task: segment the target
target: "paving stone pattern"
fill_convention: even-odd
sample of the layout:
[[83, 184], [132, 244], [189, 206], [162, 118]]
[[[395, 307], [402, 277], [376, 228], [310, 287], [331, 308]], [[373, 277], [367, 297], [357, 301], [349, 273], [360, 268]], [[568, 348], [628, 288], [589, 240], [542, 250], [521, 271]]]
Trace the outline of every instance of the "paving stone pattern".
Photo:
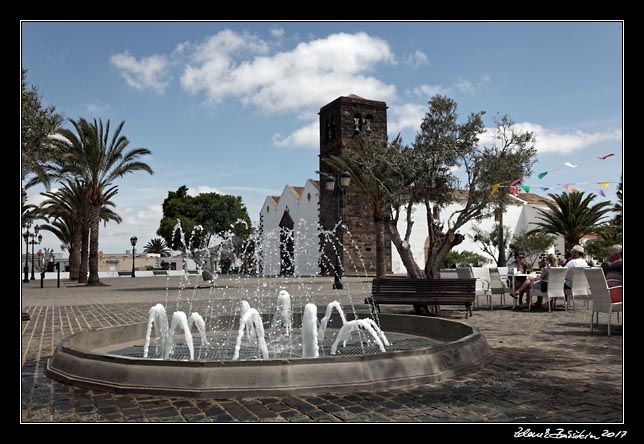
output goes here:
[[[467, 322], [479, 328], [494, 351], [496, 361], [480, 371], [445, 381], [400, 389], [353, 393], [233, 399], [196, 398], [117, 394], [84, 389], [55, 382], [45, 376], [45, 363], [63, 337], [84, 330], [146, 321], [149, 308], [160, 301], [170, 307], [177, 300], [189, 300], [200, 310], [236, 303], [250, 289], [268, 282], [269, 291], [287, 288], [292, 295], [303, 293], [319, 306], [335, 299], [346, 305], [351, 298], [360, 312], [369, 310], [361, 303], [371, 287], [366, 279], [347, 279], [350, 290], [331, 290], [332, 279], [316, 278], [305, 284], [297, 280], [269, 279], [263, 282], [251, 279], [229, 281], [230, 287], [191, 289], [195, 282], [179, 284], [163, 277], [104, 279], [105, 287], [86, 287], [65, 283], [56, 289], [55, 281], [46, 281], [42, 290], [36, 280], [22, 286], [22, 309], [30, 314], [31, 320], [22, 322], [21, 422], [394, 422], [523, 423], [623, 423], [623, 376], [622, 325], [613, 326], [610, 338], [606, 334], [606, 314], [600, 315], [600, 327], [590, 334], [590, 310], [579, 300], [575, 310], [538, 311], [512, 310], [508, 307], [492, 310], [479, 308]], [[464, 310], [443, 310], [442, 316], [464, 321]], [[408, 306], [383, 306], [383, 312], [412, 313]]]

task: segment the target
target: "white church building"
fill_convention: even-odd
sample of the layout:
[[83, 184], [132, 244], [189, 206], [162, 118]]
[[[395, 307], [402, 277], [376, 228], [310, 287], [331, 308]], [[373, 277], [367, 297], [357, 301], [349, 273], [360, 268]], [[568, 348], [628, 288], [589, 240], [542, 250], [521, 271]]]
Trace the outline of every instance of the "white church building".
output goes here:
[[[375, 270], [375, 226], [369, 204], [362, 196], [358, 185], [349, 186], [343, 193], [343, 205], [336, 206], [336, 193], [321, 189], [319, 181], [309, 179], [304, 186], [285, 186], [280, 196], [267, 196], [259, 215], [259, 241], [256, 249], [259, 273], [266, 276], [281, 275], [307, 276], [320, 274], [325, 267], [327, 274], [341, 256], [346, 274], [373, 274]], [[335, 174], [324, 161], [328, 156], [341, 155], [344, 150], [349, 150], [363, 132], [387, 139], [387, 103], [362, 98], [352, 94], [338, 98], [320, 108], [320, 177]], [[531, 193], [518, 193], [503, 215], [502, 225], [509, 228], [510, 236], [534, 229], [539, 207], [545, 209], [546, 198]], [[417, 205], [413, 214], [414, 222], [410, 243], [414, 257], [420, 268], [424, 268], [428, 239], [427, 222], [424, 205]], [[470, 222], [458, 230], [466, 238], [453, 251], [469, 251], [488, 257], [472, 239], [475, 225], [486, 233], [499, 226], [492, 216], [487, 220]], [[391, 250], [391, 263], [386, 266], [387, 271], [396, 274], [407, 272], [393, 244]], [[446, 227], [449, 216], [462, 208], [463, 203], [457, 201], [440, 210], [438, 218]], [[331, 241], [333, 228], [338, 225], [340, 219], [347, 229], [342, 231], [342, 242]], [[405, 220], [400, 220], [398, 229], [401, 234], [405, 232]], [[559, 239], [553, 249], [563, 250], [563, 240]]]
[[[319, 205], [320, 183], [309, 178], [304, 187], [291, 186], [287, 185], [280, 196], [267, 196], [260, 214], [260, 266], [261, 274], [269, 276], [285, 275], [308, 276], [320, 274], [319, 260], [321, 256], [319, 218]], [[508, 205], [503, 217], [503, 225], [509, 228], [510, 236], [536, 228], [538, 209], [547, 209], [544, 203], [547, 199], [531, 193], [521, 193]], [[423, 270], [426, 259], [428, 243], [428, 235], [424, 205], [415, 205], [413, 212], [414, 223], [410, 240], [410, 245], [416, 261]], [[499, 225], [493, 216], [481, 221], [470, 221], [458, 231], [466, 237], [462, 243], [454, 247], [453, 251], [468, 251], [489, 257], [472, 238], [477, 227], [484, 232], [490, 232]], [[440, 210], [439, 220], [446, 226], [448, 218], [456, 211], [463, 208], [463, 203], [455, 202]], [[391, 269], [394, 274], [407, 274], [396, 248], [392, 245]], [[559, 237], [552, 250], [564, 251], [563, 239]], [[398, 227], [399, 233], [404, 233], [406, 225], [404, 220], [400, 220]]]

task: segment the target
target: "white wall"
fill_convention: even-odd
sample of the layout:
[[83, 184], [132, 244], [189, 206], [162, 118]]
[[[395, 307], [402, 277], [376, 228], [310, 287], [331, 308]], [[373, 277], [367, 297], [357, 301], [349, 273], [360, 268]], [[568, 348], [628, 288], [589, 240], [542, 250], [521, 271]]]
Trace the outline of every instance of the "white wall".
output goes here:
[[294, 275], [299, 276], [316, 275], [320, 272], [318, 263], [320, 254], [318, 225], [319, 201], [319, 190], [313, 181], [308, 179], [299, 197], [290, 185], [285, 187], [277, 204], [272, 198], [267, 197], [261, 210], [262, 229], [261, 244], [261, 257], [264, 275], [278, 275], [280, 271], [280, 239], [279, 224], [287, 208], [294, 223]]
[[[537, 208], [547, 208], [543, 206], [517, 204], [509, 204], [503, 216], [503, 225], [509, 228], [511, 237], [515, 233], [526, 231], [537, 227], [533, 224], [536, 220]], [[426, 210], [424, 205], [415, 205], [413, 212], [414, 223], [410, 240], [410, 245], [414, 258], [420, 267], [424, 270], [425, 256], [424, 249], [428, 234], [426, 219]], [[480, 221], [470, 221], [457, 231], [465, 236], [464, 241], [452, 250], [457, 252], [470, 251], [490, 259], [490, 265], [494, 264], [492, 260], [472, 239], [474, 232], [473, 228], [476, 226], [485, 232], [490, 232], [496, 225], [493, 216]], [[406, 270], [394, 245], [392, 243], [392, 272], [405, 274]], [[440, 213], [440, 220], [447, 228], [447, 220], [450, 215], [464, 206], [458, 203], [453, 203], [442, 209]], [[406, 227], [406, 222], [402, 216], [398, 223], [398, 231], [404, 234]], [[563, 240], [559, 236], [555, 247], [563, 251]]]

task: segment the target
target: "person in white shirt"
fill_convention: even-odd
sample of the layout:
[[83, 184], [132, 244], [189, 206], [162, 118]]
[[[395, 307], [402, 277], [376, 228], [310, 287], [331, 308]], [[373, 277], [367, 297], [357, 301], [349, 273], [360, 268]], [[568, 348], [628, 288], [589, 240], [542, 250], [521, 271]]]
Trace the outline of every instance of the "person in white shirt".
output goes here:
[[574, 271], [573, 268], [580, 267], [590, 267], [584, 258], [585, 254], [584, 248], [579, 245], [575, 245], [571, 250], [571, 259], [567, 262], [565, 266], [568, 270], [565, 279], [564, 284], [564, 288], [568, 289], [572, 289], [572, 279]]

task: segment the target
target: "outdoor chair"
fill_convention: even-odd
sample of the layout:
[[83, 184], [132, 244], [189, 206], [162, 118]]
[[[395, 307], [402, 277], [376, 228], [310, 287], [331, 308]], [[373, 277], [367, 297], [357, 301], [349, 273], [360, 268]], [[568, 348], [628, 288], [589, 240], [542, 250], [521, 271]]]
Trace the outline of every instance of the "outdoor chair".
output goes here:
[[545, 298], [548, 306], [548, 311], [550, 312], [552, 308], [550, 302], [551, 299], [562, 298], [566, 311], [567, 309], [567, 303], [565, 299], [564, 284], [565, 277], [568, 269], [561, 267], [553, 267], [548, 270], [547, 283], [548, 281], [546, 293], [534, 287], [528, 300], [528, 310], [530, 310], [532, 296], [541, 296]]
[[510, 295], [510, 290], [507, 281], [507, 277], [508, 267], [489, 267], [490, 283], [490, 289], [491, 295], [500, 294], [500, 301], [502, 305], [505, 305], [505, 298], [506, 294]]
[[487, 300], [491, 300], [489, 290], [489, 276], [484, 276], [479, 272], [475, 271], [476, 267], [460, 267], [455, 270], [459, 279], [476, 279], [475, 302], [477, 308], [479, 308], [479, 304], [478, 300], [479, 296], [485, 296]]
[[583, 297], [584, 301], [584, 306], [588, 309], [588, 301], [590, 293], [589, 285], [584, 271], [585, 268], [578, 267], [573, 270], [572, 287], [571, 289], [565, 289], [565, 293], [572, 302], [572, 307], [575, 308], [575, 298]]
[[608, 313], [608, 336], [610, 336], [611, 319], [613, 311], [617, 313], [617, 319], [619, 323], [619, 312], [623, 311], [622, 302], [612, 302], [610, 295], [610, 290], [616, 288], [621, 288], [621, 286], [609, 287], [606, 280], [602, 268], [583, 268], [584, 272], [590, 287], [592, 301], [591, 324], [591, 335], [594, 328], [594, 319], [595, 313], [597, 313], [596, 320], [597, 326], [599, 323], [599, 312]]

